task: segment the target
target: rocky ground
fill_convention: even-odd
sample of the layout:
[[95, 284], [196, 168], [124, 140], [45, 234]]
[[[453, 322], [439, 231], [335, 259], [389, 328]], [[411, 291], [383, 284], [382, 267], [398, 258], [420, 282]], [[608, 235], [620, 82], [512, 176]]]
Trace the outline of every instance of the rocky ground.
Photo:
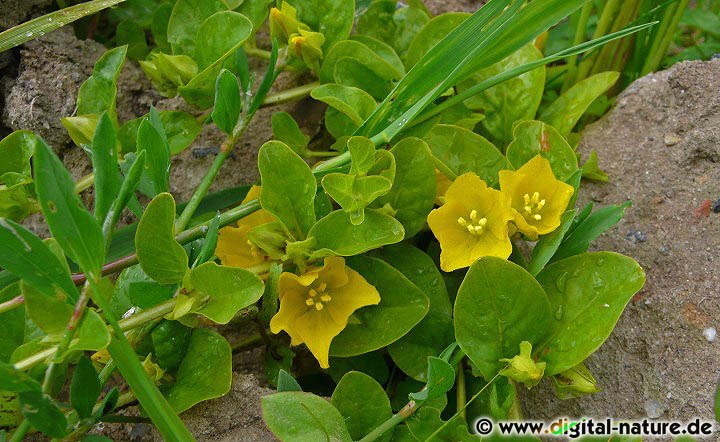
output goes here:
[[[620, 96], [614, 109], [603, 119], [586, 129], [579, 149], [585, 155], [595, 149], [611, 179], [608, 184], [585, 183], [579, 203], [615, 204], [631, 199], [634, 203], [621, 224], [595, 242], [594, 249], [611, 250], [633, 256], [647, 271], [647, 285], [629, 305], [610, 339], [587, 363], [603, 392], [586, 398], [558, 402], [546, 383], [523, 396], [527, 417], [587, 416], [602, 417], [685, 419], [697, 416], [712, 420], [712, 399], [718, 379], [719, 342], [713, 339], [720, 315], [720, 214], [695, 212], [705, 202], [720, 199], [720, 60], [709, 62], [682, 63], [666, 71], [637, 80]], [[77, 179], [91, 171], [85, 153], [73, 146], [60, 123], [60, 117], [73, 114], [77, 87], [91, 73], [92, 65], [104, 49], [97, 42], [77, 40], [70, 30], [62, 29], [0, 56], [0, 136], [17, 129], [34, 129], [53, 145]], [[259, 441], [272, 439], [259, 416], [258, 398], [270, 391], [263, 387], [258, 362], [262, 355], [258, 351], [236, 356], [233, 387], [229, 396], [200, 405], [182, 416], [200, 440], [230, 440]], [[257, 178], [256, 149], [271, 136], [269, 118], [274, 109], [262, 110], [216, 181], [214, 190], [254, 182]], [[162, 110], [183, 108], [182, 101], [158, 96], [135, 63], [126, 64], [119, 83], [118, 113], [122, 121], [147, 113], [151, 104]], [[187, 199], [213, 158], [199, 155], [205, 148], [219, 146], [223, 135], [208, 127], [188, 150], [173, 159], [172, 189], [179, 200]], [[0, 19], [0, 29], [33, 16], [50, 2], [1, 0], [4, 15]], [[310, 136], [318, 132], [320, 111], [308, 100], [282, 107], [303, 122], [303, 127]], [[148, 425], [114, 426], [111, 435], [118, 440], [142, 440], [156, 437]], [[468, 0], [426, 2], [434, 13], [452, 10], [474, 11], [481, 2]], [[297, 81], [284, 75], [279, 88], [292, 87]], [[42, 225], [36, 218], [30, 225], [42, 233]]]
[[528, 395], [525, 408], [530, 416], [540, 418], [562, 416], [621, 416], [627, 418], [689, 419], [696, 416], [713, 421], [712, 406], [720, 372], [720, 341], [713, 339], [720, 323], [720, 214], [697, 209], [720, 198], [720, 59], [707, 62], [686, 62], [636, 81], [620, 96], [614, 109], [601, 120], [585, 130], [579, 150], [586, 155], [595, 149], [611, 180], [606, 184], [584, 183], [580, 204], [592, 201], [601, 206], [632, 200], [633, 206], [618, 226], [594, 242], [593, 249], [617, 251], [637, 259], [647, 273], [647, 284], [627, 307], [611, 337], [587, 362], [603, 392], [581, 399], [557, 401], [547, 386], [534, 390]]

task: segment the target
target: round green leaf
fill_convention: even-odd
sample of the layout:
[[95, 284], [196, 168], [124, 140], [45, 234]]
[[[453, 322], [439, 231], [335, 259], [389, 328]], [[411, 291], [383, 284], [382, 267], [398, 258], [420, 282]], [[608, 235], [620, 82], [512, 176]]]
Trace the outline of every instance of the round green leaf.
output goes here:
[[[361, 372], [351, 371], [344, 375], [336, 387], [332, 395], [331, 402], [344, 418], [351, 437], [355, 440], [359, 440], [392, 416], [392, 411], [390, 402], [382, 386], [371, 377]], [[377, 440], [384, 441], [390, 441], [393, 431], [389, 431]]]
[[543, 340], [548, 334], [552, 318], [550, 304], [542, 287], [529, 273], [516, 264], [495, 257], [484, 257], [471, 266], [458, 292], [454, 308], [455, 317], [454, 321], [456, 338], [460, 347], [477, 367], [487, 381], [491, 378], [504, 366], [498, 359], [514, 357], [517, 353], [519, 345], [522, 341], [528, 341], [534, 346]]
[[426, 295], [397, 270], [379, 259], [360, 256], [356, 256], [348, 259], [348, 265], [357, 271], [372, 285], [378, 290], [381, 300], [378, 305], [365, 307], [355, 312], [347, 327], [333, 341], [329, 352], [333, 356], [349, 357], [376, 350], [394, 342], [411, 330], [428, 313], [429, 303]]
[[418, 381], [427, 381], [427, 357], [439, 355], [454, 339], [452, 308], [443, 277], [435, 264], [430, 257], [416, 247], [403, 243], [382, 248], [381, 258], [397, 269], [416, 286], [424, 291], [429, 299], [429, 310], [427, 315], [407, 334], [392, 344], [388, 346], [388, 352], [394, 361], [402, 371]]
[[209, 300], [196, 312], [219, 324], [226, 324], [236, 315], [239, 310], [255, 303], [263, 295], [263, 283], [257, 275], [241, 268], [222, 266], [212, 262], [207, 262], [191, 270], [190, 281], [193, 289], [209, 296]]
[[149, 203], [138, 225], [135, 238], [136, 251], [139, 263], [145, 273], [154, 280], [163, 284], [181, 283], [188, 269], [188, 258], [184, 248], [174, 239], [175, 203], [171, 193], [161, 193]]
[[645, 281], [645, 274], [641, 267], [631, 258], [613, 252], [597, 252], [578, 255], [559, 261], [548, 266], [536, 277], [545, 290], [550, 300], [555, 319], [552, 323], [552, 333], [539, 348], [540, 360], [547, 363], [545, 374], [549, 376], [562, 372], [580, 363], [601, 346], [611, 333], [625, 306], [642, 287]]
[[175, 384], [170, 388], [166, 396], [169, 403], [177, 413], [181, 413], [199, 402], [225, 395], [230, 389], [232, 381], [232, 353], [230, 345], [221, 335], [213, 331], [205, 329], [194, 329], [187, 351], [177, 371]]
[[515, 126], [513, 141], [508, 145], [506, 153], [510, 163], [517, 169], [539, 154], [549, 161], [554, 174], [560, 181], [567, 181], [578, 169], [577, 157], [575, 152], [555, 128], [545, 123], [538, 121], [523, 121]]
[[312, 441], [321, 440], [343, 442], [350, 442], [352, 439], [344, 422], [343, 417], [333, 405], [324, 399], [309, 393], [299, 392], [283, 392], [260, 398], [264, 421], [269, 429], [282, 441]]

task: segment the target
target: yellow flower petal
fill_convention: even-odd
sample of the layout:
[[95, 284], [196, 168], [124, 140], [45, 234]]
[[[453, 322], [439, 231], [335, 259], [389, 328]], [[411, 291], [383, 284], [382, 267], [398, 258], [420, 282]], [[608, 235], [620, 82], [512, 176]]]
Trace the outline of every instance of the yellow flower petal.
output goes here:
[[300, 276], [285, 272], [281, 274], [278, 286], [280, 302], [280, 309], [270, 322], [271, 332], [277, 333], [284, 329], [291, 337], [291, 345], [305, 344], [319, 362], [321, 367], [327, 368], [329, 363], [329, 349], [332, 341], [346, 326], [351, 315], [358, 309], [365, 306], [379, 303], [380, 297], [376, 289], [366, 281], [360, 274], [345, 266], [345, 260], [340, 257], [327, 257], [322, 267], [317, 267]]
[[532, 240], [536, 240], [538, 236], [553, 232], [560, 224], [560, 217], [566, 209], [574, 190], [572, 186], [556, 179], [548, 160], [539, 155], [529, 161], [516, 171], [500, 171], [499, 175], [501, 190], [510, 198], [512, 208], [514, 212], [514, 222], [518, 230]]
[[469, 266], [479, 258], [485, 256], [494, 256], [507, 259], [512, 250], [507, 223], [514, 218], [507, 198], [497, 190], [487, 187], [486, 183], [475, 174], [469, 173], [460, 176], [452, 183], [445, 196], [445, 204], [428, 215], [428, 224], [441, 245], [441, 268], [445, 271], [451, 271]]
[[[223, 265], [237, 267], [247, 268], [259, 265], [266, 261], [269, 258], [260, 249], [249, 243], [248, 233], [255, 227], [275, 221], [275, 217], [265, 210], [261, 209], [239, 220], [236, 227], [229, 226], [220, 229], [215, 254], [220, 260]], [[260, 194], [260, 186], [252, 186], [242, 203], [258, 198]]]
[[436, 192], [435, 203], [438, 205], [442, 205], [445, 199], [445, 195], [452, 182], [447, 176], [436, 168], [435, 170], [436, 184]]

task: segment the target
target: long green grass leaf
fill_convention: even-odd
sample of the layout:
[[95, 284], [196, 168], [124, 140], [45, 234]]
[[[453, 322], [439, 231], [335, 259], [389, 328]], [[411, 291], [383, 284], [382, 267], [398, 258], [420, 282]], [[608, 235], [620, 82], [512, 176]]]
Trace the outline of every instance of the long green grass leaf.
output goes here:
[[66, 8], [31, 20], [9, 29], [0, 33], [0, 52], [2, 52], [31, 40], [35, 38], [46, 34], [86, 16], [94, 14], [102, 10], [116, 5], [126, 0], [94, 0]]

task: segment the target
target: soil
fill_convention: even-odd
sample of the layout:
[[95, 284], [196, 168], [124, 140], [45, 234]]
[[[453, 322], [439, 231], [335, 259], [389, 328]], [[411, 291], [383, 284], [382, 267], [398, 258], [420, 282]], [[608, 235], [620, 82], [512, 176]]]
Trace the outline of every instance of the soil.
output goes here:
[[592, 201], [601, 206], [632, 200], [633, 206], [619, 225], [594, 242], [592, 249], [616, 251], [634, 257], [648, 274], [645, 287], [629, 304], [610, 338], [589, 360], [587, 364], [602, 391], [595, 395], [563, 401], [555, 399], [548, 382], [531, 391], [524, 403], [529, 418], [554, 418], [558, 416], [687, 419], [698, 417], [713, 421], [713, 400], [718, 383], [720, 352], [720, 341], [714, 339], [714, 330], [720, 326], [720, 214], [709, 211], [695, 213], [702, 204], [720, 199], [720, 59], [709, 62], [689, 62], [678, 64], [668, 70], [639, 79], [621, 94], [614, 109], [600, 121], [585, 130], [579, 150], [586, 157], [593, 149], [598, 152], [601, 165], [611, 178], [608, 184], [583, 183], [579, 205]]
[[[682, 63], [669, 70], [640, 79], [620, 96], [615, 107], [605, 118], [585, 130], [579, 150], [585, 157], [595, 149], [611, 179], [608, 184], [585, 183], [579, 204], [594, 201], [600, 206], [634, 200], [623, 222], [594, 243], [593, 249], [618, 251], [636, 258], [647, 271], [647, 285], [628, 307], [611, 337], [587, 363], [603, 392], [580, 399], [557, 401], [547, 382], [523, 396], [527, 416], [541, 419], [567, 415], [603, 417], [686, 419], [695, 416], [712, 419], [712, 400], [718, 379], [719, 341], [709, 341], [714, 327], [720, 327], [720, 279], [718, 262], [720, 214], [696, 217], [695, 211], [704, 201], [720, 199], [720, 60], [703, 63]], [[94, 41], [79, 40], [69, 30], [61, 29], [0, 56], [0, 136], [17, 129], [31, 129], [42, 135], [62, 157], [76, 179], [91, 171], [86, 153], [72, 145], [59, 119], [74, 113], [77, 87], [86, 79], [104, 48]], [[262, 349], [235, 354], [233, 386], [229, 396], [204, 403], [181, 416], [199, 440], [236, 440], [251, 441], [274, 440], [260, 419], [259, 397], [269, 393], [262, 376]], [[321, 112], [309, 99], [261, 111], [216, 180], [213, 190], [257, 181], [256, 150], [271, 136], [270, 113], [284, 109], [296, 117], [308, 135], [317, 135]], [[185, 109], [182, 99], [164, 99], [156, 93], [135, 63], [127, 62], [120, 77], [117, 109], [121, 122], [145, 114], [152, 103], [161, 110]], [[218, 147], [224, 138], [216, 129], [207, 127], [187, 150], [173, 159], [171, 190], [180, 202], [188, 198], [214, 157], [200, 155], [208, 148]], [[38, 14], [51, 1], [1, 0], [0, 29]], [[149, 425], [111, 425], [100, 431], [116, 440], [151, 440], [159, 438]], [[461, 11], [473, 12], [484, 2], [474, 0], [425, 1], [432, 12]], [[301, 84], [305, 81], [282, 74], [279, 90]], [[45, 230], [38, 216], [26, 221], [37, 233]], [[86, 191], [85, 199], [92, 203], [92, 195]]]

